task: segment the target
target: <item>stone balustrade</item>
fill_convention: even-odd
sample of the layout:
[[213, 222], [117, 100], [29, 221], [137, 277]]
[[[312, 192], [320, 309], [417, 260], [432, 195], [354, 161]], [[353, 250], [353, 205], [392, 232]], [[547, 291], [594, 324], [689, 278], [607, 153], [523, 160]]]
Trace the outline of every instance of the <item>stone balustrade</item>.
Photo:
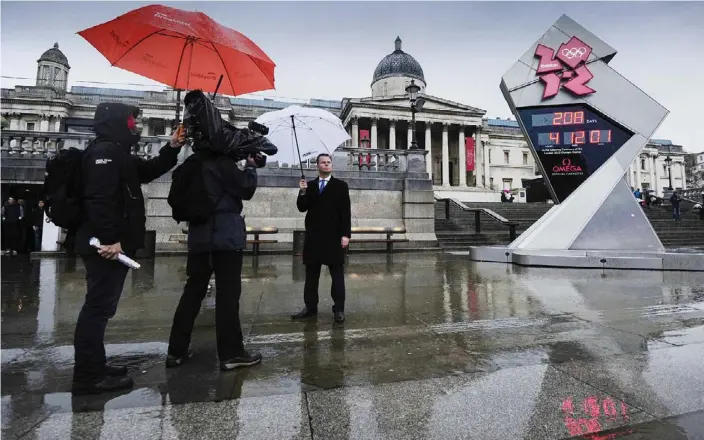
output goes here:
[[[9, 167], [43, 168], [43, 161], [33, 161], [20, 164], [19, 159], [43, 159], [52, 157], [59, 149], [74, 147], [84, 149], [95, 136], [91, 133], [43, 132], [33, 131], [2, 130], [0, 153], [3, 158], [12, 159], [2, 171], [9, 171]], [[425, 173], [425, 150], [393, 150], [340, 147], [333, 154], [333, 168], [338, 171], [352, 171], [382, 173]], [[151, 157], [157, 154], [160, 148], [169, 140], [170, 136], [147, 136], [141, 138], [136, 154], [143, 157]], [[277, 168], [290, 169], [298, 168], [299, 165], [279, 163], [274, 155], [268, 160], [267, 169]], [[316, 170], [315, 158], [303, 163], [304, 170]], [[191, 153], [190, 148], [185, 148], [181, 160]]]
[[[95, 135], [91, 133], [48, 132], [3, 130], [1, 136], [0, 154], [4, 157], [52, 157], [59, 149], [75, 147], [81, 149], [85, 148]], [[140, 156], [152, 156], [158, 153], [159, 148], [169, 140], [169, 136], [142, 137], [136, 154]]]

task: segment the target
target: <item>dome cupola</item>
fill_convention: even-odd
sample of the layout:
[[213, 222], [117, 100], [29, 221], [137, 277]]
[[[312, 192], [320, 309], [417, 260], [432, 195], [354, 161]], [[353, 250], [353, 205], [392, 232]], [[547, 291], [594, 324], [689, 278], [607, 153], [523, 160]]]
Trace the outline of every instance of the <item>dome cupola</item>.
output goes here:
[[54, 43], [53, 47], [44, 52], [37, 61], [38, 65], [36, 85], [40, 87], [48, 87], [53, 89], [66, 91], [68, 75], [70, 68], [67, 58], [59, 48], [58, 43]]
[[394, 43], [394, 51], [383, 58], [379, 63], [374, 71], [372, 83], [372, 96], [390, 96], [401, 95], [405, 93], [405, 88], [413, 78], [420, 87], [423, 94], [426, 86], [423, 70], [419, 63], [409, 54], [402, 50], [402, 40], [398, 36]]

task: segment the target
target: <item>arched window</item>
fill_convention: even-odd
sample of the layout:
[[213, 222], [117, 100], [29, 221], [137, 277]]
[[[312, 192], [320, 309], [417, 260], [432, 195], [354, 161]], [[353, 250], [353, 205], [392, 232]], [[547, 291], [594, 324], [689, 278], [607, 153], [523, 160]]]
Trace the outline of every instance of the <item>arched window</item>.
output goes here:
[[388, 85], [386, 81], [383, 84], [383, 93], [385, 96], [388, 95]]

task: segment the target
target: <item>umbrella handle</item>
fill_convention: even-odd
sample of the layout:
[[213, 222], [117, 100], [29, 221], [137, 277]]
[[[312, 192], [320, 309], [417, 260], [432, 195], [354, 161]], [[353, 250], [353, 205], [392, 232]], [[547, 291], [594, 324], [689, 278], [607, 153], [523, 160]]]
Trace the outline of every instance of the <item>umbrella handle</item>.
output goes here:
[[301, 174], [301, 178], [305, 180], [305, 176], [303, 170], [301, 156], [297, 136], [295, 124], [295, 120], [293, 115], [291, 115], [292, 128], [293, 130], [296, 146], [299, 159], [299, 163]]

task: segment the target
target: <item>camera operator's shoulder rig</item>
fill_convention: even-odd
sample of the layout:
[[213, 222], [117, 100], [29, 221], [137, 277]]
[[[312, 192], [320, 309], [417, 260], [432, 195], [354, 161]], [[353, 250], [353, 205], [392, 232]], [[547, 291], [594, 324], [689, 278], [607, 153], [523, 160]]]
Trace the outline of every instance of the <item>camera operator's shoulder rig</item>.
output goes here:
[[194, 90], [185, 95], [184, 102], [186, 109], [183, 122], [186, 140], [194, 151], [205, 150], [215, 153], [228, 155], [237, 161], [253, 156], [259, 168], [266, 164], [266, 157], [277, 153], [278, 149], [264, 136], [268, 134], [268, 127], [253, 121], [249, 122], [247, 129], [238, 129], [221, 117], [220, 112], [210, 99], [200, 90]]

